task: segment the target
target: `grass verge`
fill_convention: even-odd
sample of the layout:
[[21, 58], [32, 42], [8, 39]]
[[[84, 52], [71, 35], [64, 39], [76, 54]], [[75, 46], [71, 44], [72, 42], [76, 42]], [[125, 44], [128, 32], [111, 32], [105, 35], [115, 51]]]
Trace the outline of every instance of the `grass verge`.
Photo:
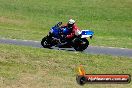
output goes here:
[[[132, 76], [132, 59], [125, 57], [108, 56], [104, 55], [94, 55], [81, 53], [64, 51], [54, 50], [36, 48], [28, 47], [24, 47], [26, 46], [21, 47], [13, 45], [8, 45], [0, 44], [0, 87], [3, 88], [9, 87], [18, 88], [16, 87], [23, 88], [27, 88], [25, 87], [32, 88], [45, 88], [43, 87], [50, 88], [67, 88], [65, 87], [72, 88], [78, 88], [81, 86], [76, 83], [75, 77], [76, 75], [76, 67], [80, 65], [82, 63], [85, 68], [87, 73], [92, 74], [131, 74]], [[87, 87], [94, 88], [121, 88], [130, 88], [132, 87], [132, 83], [128, 84], [113, 84], [115, 85], [109, 84], [96, 84], [92, 85], [92, 84], [85, 85], [82, 87], [87, 88]]]

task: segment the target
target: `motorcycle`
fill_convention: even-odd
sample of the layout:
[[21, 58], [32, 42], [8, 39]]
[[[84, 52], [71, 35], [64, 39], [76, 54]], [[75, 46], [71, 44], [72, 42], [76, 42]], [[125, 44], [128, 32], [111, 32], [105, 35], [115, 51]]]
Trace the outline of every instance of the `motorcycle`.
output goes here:
[[[91, 40], [94, 34], [94, 32], [89, 30], [78, 30], [75, 32], [75, 36], [74, 39], [71, 40], [70, 43], [67, 43], [67, 42], [63, 37], [67, 35], [69, 32], [68, 28], [67, 27], [63, 28], [62, 28], [59, 26], [63, 23], [61, 22], [60, 22], [58, 23], [50, 29], [50, 30], [49, 34], [42, 39], [41, 44], [44, 48], [49, 48], [54, 47], [52, 46], [59, 47], [61, 45], [68, 44], [68, 47], [65, 48], [73, 48], [77, 51], [81, 51], [85, 50], [88, 46], [89, 44], [89, 40], [88, 42], [87, 37], [90, 37]], [[62, 46], [61, 48], [63, 48]]]

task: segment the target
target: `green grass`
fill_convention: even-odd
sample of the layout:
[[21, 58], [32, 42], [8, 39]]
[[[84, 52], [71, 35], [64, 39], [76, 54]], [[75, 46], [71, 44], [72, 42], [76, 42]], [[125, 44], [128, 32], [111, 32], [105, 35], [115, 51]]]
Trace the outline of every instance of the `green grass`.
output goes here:
[[[15, 88], [17, 87], [22, 88], [49, 88], [47, 87], [54, 88], [78, 88], [81, 86], [76, 83], [75, 77], [76, 79], [76, 68], [81, 64], [83, 65], [85, 69], [88, 74], [131, 74], [132, 76], [132, 59], [125, 57], [108, 56], [104, 55], [95, 55], [73, 52], [55, 50], [43, 49], [28, 47], [21, 46], [21, 47], [13, 45], [8, 45], [0, 44], [0, 88], [12, 87]], [[85, 85], [82, 87], [87, 88], [130, 88], [132, 87], [132, 83], [128, 84], [113, 84], [115, 85], [109, 84], [96, 84], [92, 85], [92, 84]]]
[[65, 23], [71, 17], [77, 21], [78, 26], [82, 29], [90, 29], [94, 31], [95, 33], [94, 40], [90, 41], [91, 45], [104, 46], [122, 47], [127, 48], [132, 48], [132, 1], [130, 0], [75, 0], [71, 2], [71, 0], [42, 0], [0, 0], [0, 37], [11, 38], [22, 39], [37, 40], [41, 40], [42, 37], [48, 34], [50, 27], [57, 23], [57, 22], [62, 21]]
[[[92, 41], [90, 41], [91, 45], [102, 46], [110, 46], [117, 47], [132, 48], [132, 1], [130, 0], [73, 0], [75, 1], [67, 0], [0, 0], [0, 38], [4, 37], [5, 38], [11, 38], [31, 40], [41, 40], [42, 37], [47, 35], [49, 30], [51, 26], [60, 21], [66, 23], [68, 19], [72, 17], [73, 19], [77, 20], [78, 26], [82, 29], [90, 29], [94, 31], [95, 35]], [[85, 67], [87, 73], [98, 74], [131, 74], [132, 76], [132, 59], [125, 57], [120, 57], [101, 55], [95, 55], [72, 52], [54, 50], [42, 49], [27, 47], [22, 47], [7, 45], [0, 44], [0, 88], [12, 87], [14, 88], [18, 87], [29, 88], [29, 87], [34, 88], [45, 88], [43, 87], [60, 88], [64, 87], [71, 88], [76, 88], [80, 87], [75, 80], [76, 73], [75, 68], [81, 64]], [[116, 84], [114, 85], [110, 84], [106, 84], [84, 85], [84, 87], [95, 88], [126, 88], [132, 88], [132, 83], [128, 84]]]

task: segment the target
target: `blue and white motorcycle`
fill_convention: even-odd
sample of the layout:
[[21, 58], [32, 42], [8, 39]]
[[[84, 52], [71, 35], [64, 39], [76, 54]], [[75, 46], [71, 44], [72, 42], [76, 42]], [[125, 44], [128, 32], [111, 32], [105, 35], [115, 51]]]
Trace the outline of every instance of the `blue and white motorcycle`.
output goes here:
[[[50, 30], [49, 34], [42, 39], [41, 44], [44, 48], [52, 48], [50, 47], [55, 46], [57, 47], [66, 43], [68, 42], [66, 41], [64, 40], [66, 39], [62, 39], [62, 36], [64, 36], [68, 34], [69, 32], [68, 28], [60, 28], [60, 26], [62, 23], [63, 22], [59, 22], [59, 23], [52, 27]], [[68, 43], [68, 47], [66, 48], [73, 48], [77, 51], [81, 51], [85, 50], [88, 46], [89, 45], [89, 41], [87, 39], [89, 36], [91, 40], [94, 34], [94, 32], [89, 30], [77, 30], [75, 34], [74, 40], [73, 38], [70, 43]]]

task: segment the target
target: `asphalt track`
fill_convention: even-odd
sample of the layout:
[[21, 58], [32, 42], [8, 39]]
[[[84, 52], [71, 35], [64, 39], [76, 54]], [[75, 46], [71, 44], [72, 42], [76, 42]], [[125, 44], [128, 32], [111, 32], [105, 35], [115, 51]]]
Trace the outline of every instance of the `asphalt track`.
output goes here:
[[[89, 46], [86, 50], [81, 53], [99, 54], [104, 54], [116, 56], [122, 56], [131, 57], [132, 59], [132, 49], [120, 48], [110, 47], [96, 46]], [[2, 38], [1, 40], [0, 38], [0, 43], [5, 44], [12, 44], [17, 45], [28, 46], [40, 48], [43, 48], [40, 43], [40, 41], [25, 40], [20, 40], [12, 39], [8, 39]], [[52, 49], [62, 50], [71, 51], [76, 51], [72, 48], [61, 48], [53, 47]]]

